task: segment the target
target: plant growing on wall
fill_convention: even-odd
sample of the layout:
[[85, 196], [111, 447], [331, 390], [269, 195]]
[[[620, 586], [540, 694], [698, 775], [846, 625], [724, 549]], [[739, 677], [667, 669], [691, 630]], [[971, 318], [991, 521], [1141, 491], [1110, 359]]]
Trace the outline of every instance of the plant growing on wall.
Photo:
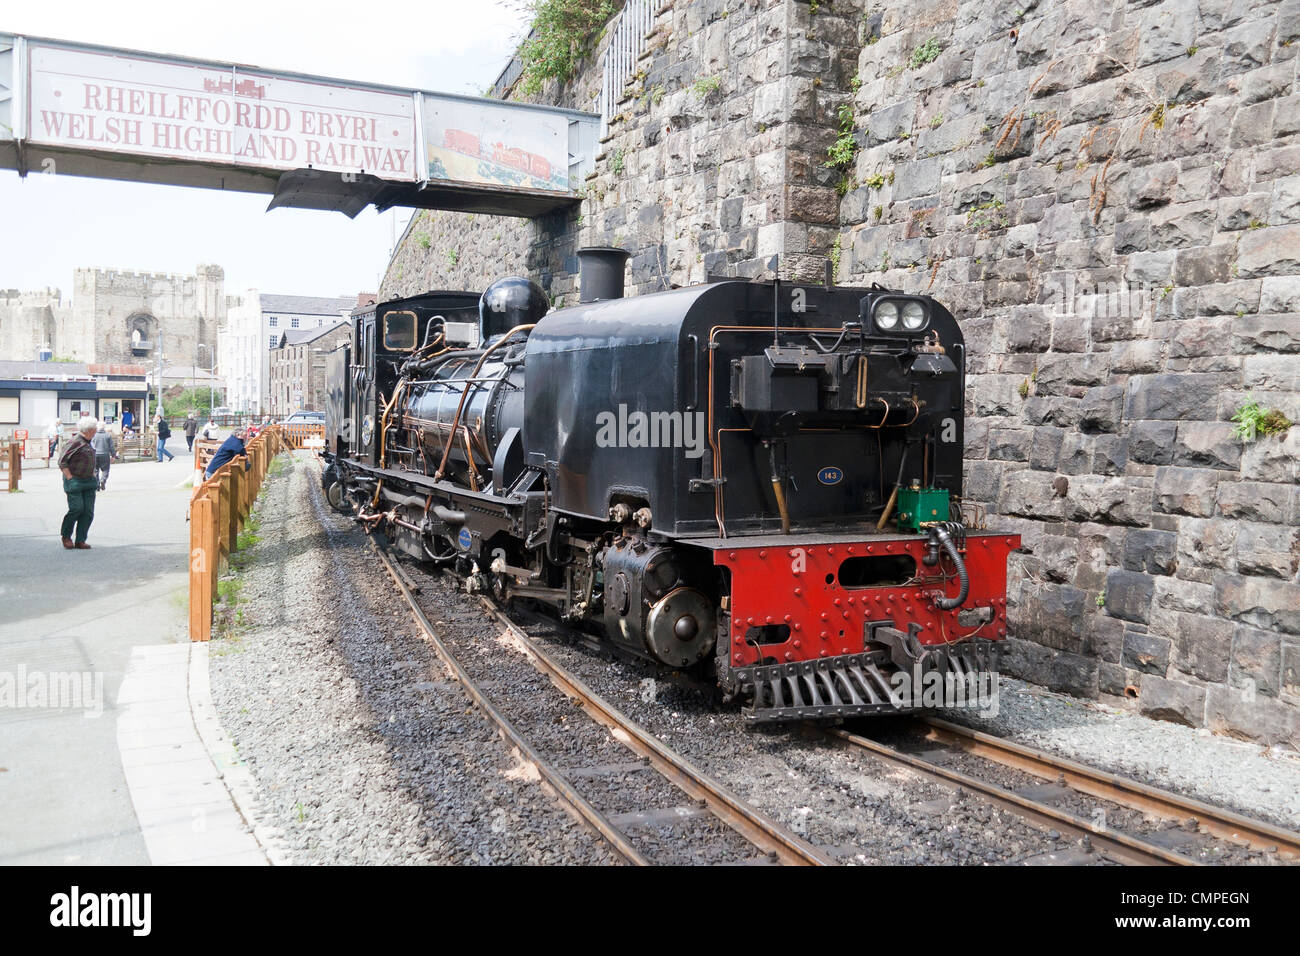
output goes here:
[[532, 32], [519, 49], [523, 67], [521, 90], [528, 94], [538, 94], [547, 78], [563, 83], [573, 78], [579, 62], [590, 53], [594, 40], [616, 9], [612, 0], [532, 0]]
[[828, 149], [828, 166], [846, 173], [852, 163], [857, 150], [857, 144], [854, 138], [855, 121], [852, 103], [843, 103], [837, 111], [838, 127], [838, 137]]
[[1254, 442], [1258, 437], [1284, 433], [1294, 424], [1279, 410], [1263, 408], [1253, 396], [1247, 396], [1246, 400], [1230, 420], [1237, 424], [1233, 432], [1244, 443]]

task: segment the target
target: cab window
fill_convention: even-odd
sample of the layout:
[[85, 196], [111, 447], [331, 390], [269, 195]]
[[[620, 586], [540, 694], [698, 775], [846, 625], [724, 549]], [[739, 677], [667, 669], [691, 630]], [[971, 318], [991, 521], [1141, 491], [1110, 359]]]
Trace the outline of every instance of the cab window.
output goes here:
[[384, 318], [384, 349], [392, 351], [412, 351], [416, 346], [416, 314], [411, 311], [397, 311], [387, 313]]

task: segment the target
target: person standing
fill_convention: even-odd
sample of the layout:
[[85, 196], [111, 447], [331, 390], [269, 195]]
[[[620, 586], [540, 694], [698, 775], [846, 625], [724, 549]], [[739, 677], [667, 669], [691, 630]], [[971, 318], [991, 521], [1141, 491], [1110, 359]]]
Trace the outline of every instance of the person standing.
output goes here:
[[172, 460], [175, 456], [166, 449], [166, 442], [171, 434], [171, 429], [163, 416], [160, 414], [155, 417], [155, 424], [157, 432], [157, 462], [163, 463], [165, 455], [167, 460]]
[[95, 454], [95, 474], [98, 490], [105, 491], [112, 458], [118, 458], [114, 437], [104, 423], [100, 423], [99, 427], [91, 441]]
[[185, 422], [183, 428], [187, 443], [187, 450], [192, 453], [196, 433], [198, 429], [199, 425], [195, 412], [192, 409], [188, 414]]
[[121, 423], [124, 438], [128, 438], [132, 437], [134, 422], [134, 416], [130, 408], [125, 408], [122, 414]]
[[97, 431], [96, 420], [86, 417], [79, 421], [76, 435], [68, 444], [59, 460], [68, 508], [61, 525], [61, 538], [64, 549], [91, 549], [86, 540], [94, 515], [94, 504], [97, 484], [95, 477], [95, 452], [91, 442]]
[[62, 429], [60, 420], [56, 418], [52, 420], [46, 432], [46, 437], [48, 441], [48, 450], [47, 459], [52, 460], [60, 438]]

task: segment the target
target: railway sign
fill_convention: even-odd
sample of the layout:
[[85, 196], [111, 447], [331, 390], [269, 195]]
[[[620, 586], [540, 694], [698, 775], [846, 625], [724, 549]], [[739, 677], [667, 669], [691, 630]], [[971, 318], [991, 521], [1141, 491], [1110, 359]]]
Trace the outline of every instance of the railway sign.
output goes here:
[[561, 108], [357, 82], [58, 40], [0, 34], [0, 168], [127, 180], [275, 194], [270, 206], [339, 210], [353, 216], [368, 205], [460, 210], [511, 216], [537, 216], [567, 208], [580, 201], [573, 189], [593, 167], [600, 117]]

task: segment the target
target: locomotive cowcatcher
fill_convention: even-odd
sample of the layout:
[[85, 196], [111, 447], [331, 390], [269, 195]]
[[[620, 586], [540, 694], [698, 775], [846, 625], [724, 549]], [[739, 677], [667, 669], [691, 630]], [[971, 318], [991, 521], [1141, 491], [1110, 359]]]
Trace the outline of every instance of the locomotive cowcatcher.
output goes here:
[[983, 529], [983, 516], [961, 498], [965, 345], [956, 319], [935, 299], [887, 290], [729, 280], [623, 299], [624, 251], [583, 249], [582, 302], [551, 312], [541, 287], [523, 278], [500, 279], [483, 293], [433, 292], [374, 305], [353, 314], [351, 342], [331, 355], [325, 482], [329, 503], [417, 559], [457, 570], [472, 591], [536, 600], [642, 658], [707, 674], [756, 721], [898, 712], [921, 707], [918, 680], [936, 675], [968, 682], [995, 674], [1006, 631], [1006, 562], [1019, 536]]

